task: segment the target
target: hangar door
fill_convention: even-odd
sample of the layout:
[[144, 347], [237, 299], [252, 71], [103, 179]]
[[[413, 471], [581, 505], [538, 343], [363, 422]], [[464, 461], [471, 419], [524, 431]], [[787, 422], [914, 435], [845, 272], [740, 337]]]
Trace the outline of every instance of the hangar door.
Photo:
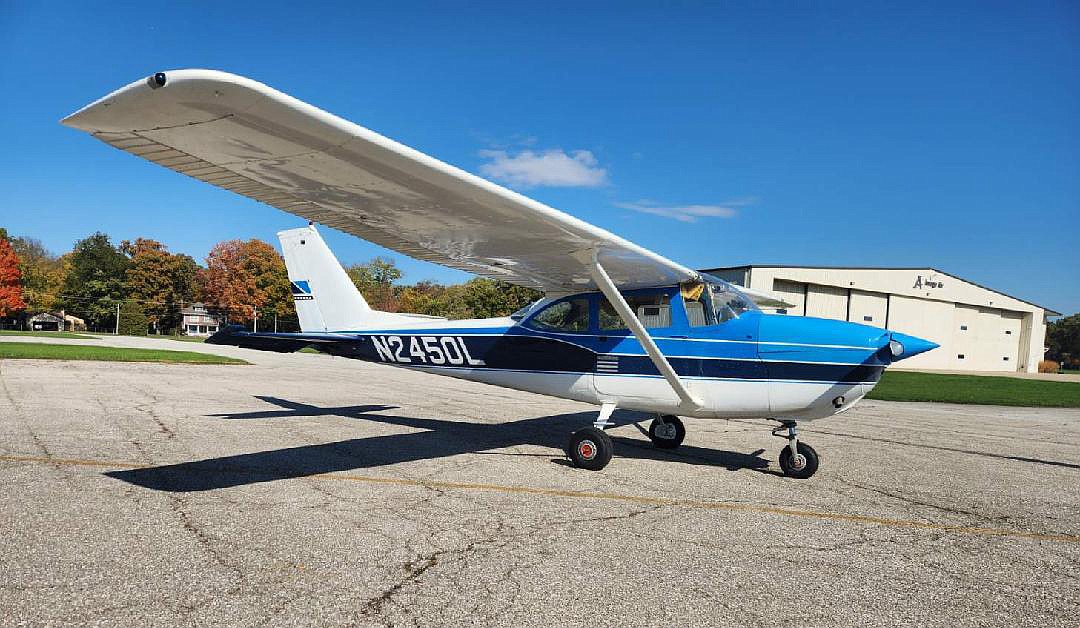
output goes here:
[[890, 298], [888, 329], [922, 338], [938, 343], [941, 347], [907, 359], [902, 362], [902, 368], [923, 368], [946, 369], [955, 367], [955, 335], [953, 331], [955, 307], [953, 303], [895, 295]]
[[849, 321], [882, 328], [886, 327], [886, 319], [888, 311], [888, 295], [884, 294], [852, 290], [850, 296], [850, 303], [848, 311]]
[[806, 297], [807, 284], [775, 279], [773, 283], [773, 294], [793, 306], [786, 308], [787, 315], [801, 316], [805, 315], [803, 308]]
[[955, 309], [954, 326], [953, 332], [956, 339], [954, 357], [958, 368], [982, 371], [1016, 371], [1020, 366], [1019, 358], [1023, 316], [1021, 313], [1004, 311], [991, 308], [957, 304]]
[[848, 289], [828, 286], [809, 284], [807, 288], [806, 301], [806, 315], [816, 317], [840, 320], [847, 320], [848, 294]]

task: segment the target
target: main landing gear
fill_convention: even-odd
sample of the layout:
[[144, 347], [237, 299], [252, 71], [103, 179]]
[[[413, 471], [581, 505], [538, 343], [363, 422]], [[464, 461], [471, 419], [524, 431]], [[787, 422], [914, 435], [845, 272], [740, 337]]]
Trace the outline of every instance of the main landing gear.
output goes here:
[[[614, 447], [612, 439], [604, 430], [614, 424], [609, 420], [615, 409], [615, 404], [604, 404], [592, 426], [586, 427], [573, 433], [567, 446], [566, 452], [573, 464], [580, 468], [594, 471], [603, 469], [613, 457]], [[815, 474], [819, 467], [820, 459], [816, 451], [809, 445], [798, 440], [797, 423], [793, 420], [778, 420], [781, 424], [772, 431], [772, 435], [787, 439], [787, 444], [780, 450], [779, 463], [784, 475], [797, 479], [806, 479]], [[663, 449], [674, 449], [682, 443], [687, 432], [681, 419], [672, 415], [659, 415], [649, 424], [648, 435], [656, 447]]]
[[[614, 424], [609, 419], [615, 408], [614, 404], [603, 404], [596, 420], [592, 426], [584, 428], [573, 433], [567, 446], [567, 454], [575, 466], [589, 470], [601, 470], [610, 462], [614, 452], [613, 440], [603, 429]], [[655, 446], [664, 449], [672, 449], [678, 447], [684, 440], [687, 431], [680, 418], [673, 415], [659, 415], [650, 423], [648, 434]]]
[[[780, 452], [779, 457], [780, 467], [785, 475], [797, 479], [805, 479], [811, 477], [818, 469], [820, 460], [818, 454], [811, 446], [798, 440], [797, 431], [797, 423], [793, 420], [781, 420], [781, 425], [771, 431], [774, 436], [786, 438], [788, 442]], [[786, 434], [782, 433], [786, 430]]]

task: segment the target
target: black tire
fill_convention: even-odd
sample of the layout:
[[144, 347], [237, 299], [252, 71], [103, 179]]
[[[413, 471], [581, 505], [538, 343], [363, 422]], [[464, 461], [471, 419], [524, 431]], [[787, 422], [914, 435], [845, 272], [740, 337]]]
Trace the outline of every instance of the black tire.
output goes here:
[[575, 466], [584, 469], [595, 471], [603, 469], [610, 461], [613, 455], [614, 446], [610, 436], [603, 431], [595, 427], [587, 427], [573, 433], [567, 447], [567, 454]]
[[656, 418], [651, 422], [649, 428], [649, 436], [655, 446], [664, 449], [673, 449], [678, 447], [683, 441], [686, 434], [686, 430], [684, 424], [677, 416], [667, 415], [662, 417], [663, 423], [674, 427], [674, 437], [664, 437], [659, 434], [658, 431], [662, 424]]
[[797, 446], [798, 453], [804, 458], [804, 464], [800, 467], [795, 464], [790, 447], [786, 445], [781, 451], [779, 457], [779, 462], [782, 470], [786, 476], [797, 479], [806, 479], [814, 475], [818, 469], [820, 461], [818, 454], [812, 447], [805, 443], [800, 441]]

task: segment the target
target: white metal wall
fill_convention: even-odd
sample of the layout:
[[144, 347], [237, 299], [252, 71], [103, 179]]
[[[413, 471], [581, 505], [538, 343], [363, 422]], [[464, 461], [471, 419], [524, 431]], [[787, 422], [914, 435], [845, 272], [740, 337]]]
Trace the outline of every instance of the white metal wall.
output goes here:
[[804, 303], [806, 299], [806, 284], [779, 280], [774, 280], [772, 292], [784, 301], [793, 305], [785, 309], [788, 315], [792, 315], [801, 316], [805, 315], [804, 308]]
[[847, 299], [848, 289], [811, 284], [807, 286], [806, 303], [806, 315], [810, 316], [842, 320], [847, 320]]

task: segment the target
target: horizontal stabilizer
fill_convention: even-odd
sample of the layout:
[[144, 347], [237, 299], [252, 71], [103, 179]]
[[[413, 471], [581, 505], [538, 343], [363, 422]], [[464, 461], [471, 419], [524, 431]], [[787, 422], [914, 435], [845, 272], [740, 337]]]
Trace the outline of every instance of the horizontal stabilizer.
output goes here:
[[352, 341], [353, 337], [335, 334], [275, 333], [259, 333], [246, 331], [242, 325], [229, 325], [206, 339], [206, 343], [282, 353], [291, 353], [306, 347], [340, 343]]

